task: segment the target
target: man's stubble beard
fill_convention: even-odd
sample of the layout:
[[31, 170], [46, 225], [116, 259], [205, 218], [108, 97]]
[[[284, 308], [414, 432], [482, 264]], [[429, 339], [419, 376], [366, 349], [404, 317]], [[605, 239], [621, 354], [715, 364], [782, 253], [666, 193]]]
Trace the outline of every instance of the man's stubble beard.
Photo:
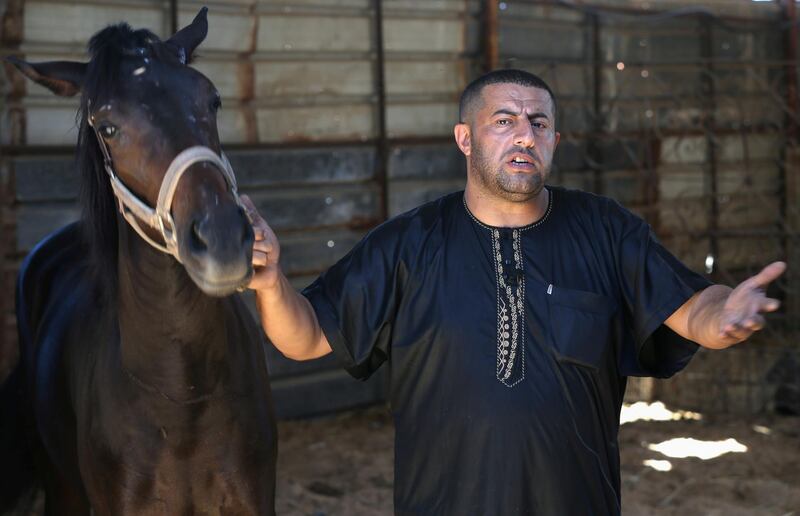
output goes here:
[[[544, 188], [546, 180], [549, 176], [552, 162], [539, 169], [538, 161], [534, 165], [537, 169], [530, 173], [510, 173], [503, 170], [502, 164], [496, 169], [483, 152], [481, 145], [473, 144], [473, 151], [468, 158], [470, 167], [477, 181], [483, 189], [502, 199], [516, 202], [527, 201], [539, 195]], [[522, 149], [518, 151], [525, 153]]]

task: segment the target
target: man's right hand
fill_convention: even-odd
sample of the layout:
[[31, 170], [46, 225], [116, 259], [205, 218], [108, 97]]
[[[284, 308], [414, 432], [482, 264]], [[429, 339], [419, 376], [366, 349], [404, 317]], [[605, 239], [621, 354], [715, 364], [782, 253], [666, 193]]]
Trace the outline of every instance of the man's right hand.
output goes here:
[[241, 201], [245, 208], [248, 218], [253, 226], [255, 237], [252, 260], [254, 270], [254, 274], [248, 286], [251, 290], [269, 290], [274, 288], [278, 285], [280, 274], [279, 262], [280, 252], [280, 245], [274, 232], [260, 215], [251, 199], [246, 195], [241, 195]]
[[306, 360], [320, 357], [331, 352], [331, 347], [320, 327], [314, 311], [308, 300], [294, 289], [281, 271], [279, 265], [280, 247], [275, 234], [266, 222], [258, 213], [251, 199], [243, 194], [241, 199], [254, 230], [255, 236], [252, 259], [254, 268], [254, 275], [248, 286], [255, 291], [257, 311], [263, 328], [273, 345], [287, 357], [296, 360]]

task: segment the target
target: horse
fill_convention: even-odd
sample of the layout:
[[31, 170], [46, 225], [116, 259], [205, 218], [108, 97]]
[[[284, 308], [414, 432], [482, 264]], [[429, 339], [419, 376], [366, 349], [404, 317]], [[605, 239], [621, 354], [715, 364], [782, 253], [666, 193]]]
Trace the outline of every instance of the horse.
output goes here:
[[233, 172], [221, 149], [215, 120], [221, 97], [210, 80], [189, 65], [195, 50], [208, 33], [207, 11], [204, 7], [191, 23], [164, 41], [145, 29], [133, 30], [126, 22], [108, 26], [90, 38], [88, 62], [54, 61], [34, 64], [14, 57], [8, 60], [27, 77], [61, 96], [81, 94], [78, 115], [77, 167], [81, 175], [81, 218], [40, 242], [23, 262], [18, 278], [16, 307], [20, 347], [19, 362], [3, 389], [3, 435], [0, 512], [16, 509], [37, 484], [44, 490], [46, 514], [82, 515], [175, 514], [274, 514], [276, 428], [265, 356], [265, 337], [238, 294], [252, 275], [253, 228], [239, 199]]

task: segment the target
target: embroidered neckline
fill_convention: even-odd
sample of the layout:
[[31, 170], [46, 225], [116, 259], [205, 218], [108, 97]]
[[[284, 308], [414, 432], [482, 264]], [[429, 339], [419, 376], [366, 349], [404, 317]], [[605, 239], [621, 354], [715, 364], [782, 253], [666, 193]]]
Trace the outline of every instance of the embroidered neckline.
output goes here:
[[513, 269], [510, 260], [504, 260], [499, 229], [493, 229], [491, 233], [497, 286], [497, 324], [496, 379], [506, 387], [513, 387], [525, 378], [525, 344], [526, 340], [525, 307], [525, 277], [523, 269], [523, 257], [521, 237], [521, 229], [512, 229], [512, 243]]
[[468, 207], [466, 201], [466, 196], [462, 194], [462, 203], [469, 217], [479, 226], [490, 231], [499, 230], [513, 230], [522, 232], [536, 227], [544, 223], [548, 218], [552, 210], [554, 194], [552, 190], [546, 189], [549, 193], [548, 204], [544, 215], [538, 220], [525, 226], [515, 228], [492, 226], [484, 223], [477, 219]]
[[[510, 389], [525, 379], [525, 345], [527, 338], [527, 328], [525, 320], [525, 281], [523, 248], [521, 237], [523, 232], [543, 224], [548, 218], [552, 210], [554, 194], [552, 190], [548, 189], [549, 195], [546, 211], [540, 219], [528, 225], [516, 228], [496, 227], [486, 224], [477, 219], [467, 206], [466, 197], [462, 195], [462, 203], [468, 216], [479, 226], [490, 232], [496, 284], [496, 379], [503, 385]], [[505, 253], [511, 255], [504, 257], [502, 239], [511, 238], [511, 249], [506, 248]]]

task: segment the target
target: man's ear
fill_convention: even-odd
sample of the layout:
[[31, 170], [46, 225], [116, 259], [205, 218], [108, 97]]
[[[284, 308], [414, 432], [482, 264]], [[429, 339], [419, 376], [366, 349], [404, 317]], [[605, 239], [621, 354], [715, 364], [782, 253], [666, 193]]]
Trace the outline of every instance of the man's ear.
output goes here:
[[561, 134], [559, 133], [561, 132], [556, 131], [555, 134], [555, 142], [553, 147], [555, 151], [555, 149], [560, 141]]
[[456, 143], [461, 151], [466, 156], [470, 156], [471, 152], [471, 133], [469, 125], [464, 123], [459, 123], [454, 126], [454, 135]]

